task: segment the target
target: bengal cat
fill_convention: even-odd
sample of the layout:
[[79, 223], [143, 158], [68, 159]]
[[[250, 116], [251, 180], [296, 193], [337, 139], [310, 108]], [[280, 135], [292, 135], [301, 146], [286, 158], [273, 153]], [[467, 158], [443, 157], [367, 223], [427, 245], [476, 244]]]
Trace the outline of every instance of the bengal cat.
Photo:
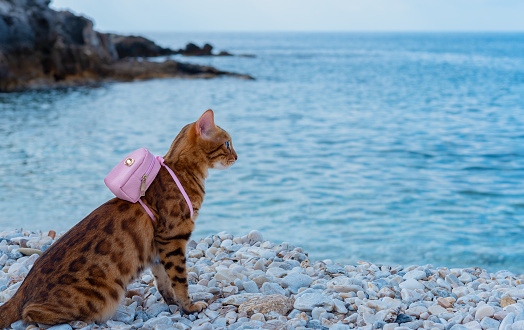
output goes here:
[[195, 122], [184, 127], [175, 139], [163, 160], [175, 172], [192, 203], [194, 212], [191, 218], [189, 207], [174, 181], [166, 169], [162, 168], [142, 199], [153, 213], [157, 221], [153, 222], [139, 203], [135, 204], [115, 198], [100, 206], [60, 238], [37, 260], [15, 295], [6, 303], [0, 307], [0, 328], [5, 328], [19, 319], [29, 322], [52, 325], [78, 320], [87, 322], [107, 320], [114, 313], [126, 290], [126, 286], [147, 267], [151, 267], [156, 286], [167, 304], [178, 304], [185, 313], [199, 312], [208, 305], [204, 302], [192, 302], [188, 294], [188, 284], [186, 268], [186, 244], [192, 232], [205, 195], [204, 182], [210, 168], [228, 169], [236, 160], [237, 155], [232, 145], [230, 135], [215, 124], [213, 110], [208, 110]]

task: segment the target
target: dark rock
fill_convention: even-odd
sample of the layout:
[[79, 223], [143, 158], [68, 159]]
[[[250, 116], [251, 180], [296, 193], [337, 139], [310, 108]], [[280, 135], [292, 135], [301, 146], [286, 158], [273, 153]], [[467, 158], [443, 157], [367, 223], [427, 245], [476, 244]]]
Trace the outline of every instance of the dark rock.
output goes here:
[[395, 323], [399, 323], [399, 324], [413, 321], [413, 318], [411, 316], [404, 314], [399, 314], [396, 319]]
[[[172, 54], [180, 54], [186, 56], [235, 56], [227, 51], [221, 51], [217, 54], [213, 54], [213, 46], [207, 43], [201, 48], [193, 43], [188, 43], [184, 49], [180, 49], [177, 51], [172, 51]], [[242, 54], [237, 56], [246, 57], [255, 57], [254, 55], [246, 54]]]
[[114, 34], [109, 34], [110, 39], [115, 46], [119, 59], [130, 57], [151, 57], [171, 55], [177, 53], [172, 50], [168, 48], [164, 48], [156, 44], [152, 41], [143, 37], [137, 36], [126, 36]]
[[327, 330], [330, 328], [321, 325], [320, 321], [318, 320], [311, 320], [307, 323], [306, 328], [316, 329]]
[[386, 323], [383, 321], [377, 321], [373, 324], [373, 328], [376, 329], [382, 329]]
[[[212, 68], [178, 63], [171, 61], [167, 63], [155, 63], [132, 61], [121, 61], [120, 58], [141, 56], [158, 56], [176, 52], [163, 48], [144, 38], [134, 36], [128, 37], [101, 33], [94, 31], [92, 21], [67, 11], [56, 11], [49, 8], [49, 0], [0, 0], [0, 93], [20, 90], [78, 85], [111, 80], [127, 80], [182, 76], [195, 76], [208, 78], [220, 75], [235, 75]], [[212, 47], [208, 45], [201, 50], [210, 52]], [[251, 78], [247, 76], [236, 75], [242, 77]]]
[[206, 43], [202, 48], [192, 43], [188, 43], [185, 49], [180, 49], [179, 52], [180, 54], [188, 56], [208, 56], [213, 55], [212, 52], [213, 46], [210, 46], [212, 45]]

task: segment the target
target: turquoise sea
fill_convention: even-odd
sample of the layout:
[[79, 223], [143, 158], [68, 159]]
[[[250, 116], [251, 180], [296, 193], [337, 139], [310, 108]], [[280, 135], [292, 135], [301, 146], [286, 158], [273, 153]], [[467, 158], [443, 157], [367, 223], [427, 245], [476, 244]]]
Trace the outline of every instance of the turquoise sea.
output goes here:
[[214, 110], [217, 124], [230, 132], [240, 160], [227, 171], [211, 171], [206, 185], [207, 195], [193, 236], [194, 240], [224, 230], [239, 236], [257, 228], [268, 240], [290, 242], [305, 249], [313, 260], [328, 258], [345, 264], [364, 260], [376, 263], [469, 267], [479, 266], [492, 271], [503, 269], [524, 273], [524, 34], [500, 33], [186, 33], [144, 33], [162, 45], [178, 49], [190, 41], [200, 44], [207, 42], [236, 54], [252, 54], [257, 57], [173, 57], [179, 60], [252, 75], [255, 81], [226, 78], [203, 80], [168, 79], [24, 93], [0, 94], [0, 232], [16, 228], [65, 231], [112, 196], [102, 180], [117, 162], [136, 148], [147, 147], [157, 155], [164, 155], [179, 130], [209, 108]]

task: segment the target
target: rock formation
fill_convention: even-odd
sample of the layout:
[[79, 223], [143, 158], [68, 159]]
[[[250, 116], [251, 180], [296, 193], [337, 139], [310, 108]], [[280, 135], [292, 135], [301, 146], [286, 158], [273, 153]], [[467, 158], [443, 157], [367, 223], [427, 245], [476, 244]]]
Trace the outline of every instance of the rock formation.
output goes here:
[[161, 63], [142, 61], [121, 61], [125, 57], [168, 55], [175, 52], [155, 45], [152, 41], [139, 37], [129, 37], [100, 33], [93, 30], [93, 24], [90, 20], [67, 11], [56, 11], [49, 8], [50, 0], [0, 0], [0, 92], [5, 92], [29, 89], [77, 85], [108, 80], [126, 80], [195, 75], [209, 77], [227, 74], [252, 79], [248, 76], [225, 72], [212, 68], [178, 63], [173, 61]]

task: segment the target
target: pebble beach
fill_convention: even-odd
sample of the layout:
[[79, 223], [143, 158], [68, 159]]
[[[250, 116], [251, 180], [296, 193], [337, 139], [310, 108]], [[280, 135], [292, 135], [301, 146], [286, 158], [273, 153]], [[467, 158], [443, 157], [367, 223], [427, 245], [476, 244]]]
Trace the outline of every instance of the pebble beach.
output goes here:
[[[239, 238], [224, 232], [188, 243], [187, 261], [190, 296], [195, 300], [202, 300], [208, 303], [208, 309], [191, 315], [182, 315], [177, 306], [165, 304], [155, 287], [152, 274], [147, 270], [128, 286], [127, 294], [112, 317], [104, 323], [87, 324], [81, 321], [51, 327], [18, 321], [11, 325], [11, 329], [121, 329], [385, 329], [389, 330], [420, 329], [524, 329], [524, 276], [503, 270], [492, 274], [481, 268], [450, 268], [427, 265], [379, 265], [364, 261], [354, 265], [340, 265], [328, 260], [309, 261], [308, 252], [288, 242], [277, 243], [265, 240], [260, 232], [253, 231]], [[0, 232], [0, 306], [13, 296], [37, 258], [61, 236], [53, 231], [46, 233], [14, 230]]]

